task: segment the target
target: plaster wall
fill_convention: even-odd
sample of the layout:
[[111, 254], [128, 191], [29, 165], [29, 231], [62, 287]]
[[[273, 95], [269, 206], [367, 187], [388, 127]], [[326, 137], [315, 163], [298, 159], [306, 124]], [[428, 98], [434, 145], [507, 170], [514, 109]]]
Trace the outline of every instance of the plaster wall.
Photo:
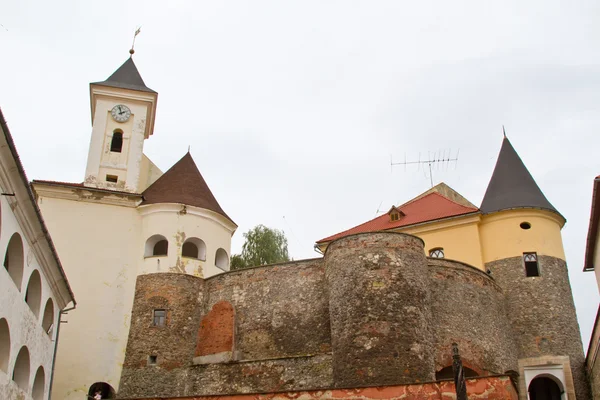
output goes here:
[[[481, 247], [483, 254], [483, 259], [485, 263], [517, 256], [522, 256], [524, 252], [535, 252], [539, 255], [553, 256], [562, 260], [566, 260], [561, 235], [562, 222], [559, 216], [551, 212], [534, 209], [516, 209], [503, 211], [483, 216], [480, 226]], [[531, 228], [526, 230], [520, 227], [521, 222], [527, 222], [531, 224]]]
[[[594, 328], [586, 357], [586, 365], [589, 378], [590, 376], [590, 381], [593, 397], [594, 398], [600, 398], [600, 359], [599, 355], [600, 345], [600, 321], [597, 314]], [[600, 307], [599, 309], [599, 315], [600, 313]]]
[[480, 238], [478, 224], [480, 220], [480, 215], [476, 216], [461, 217], [447, 221], [443, 221], [431, 223], [399, 230], [399, 232], [415, 235], [422, 239], [425, 243], [424, 247], [425, 253], [428, 257], [430, 249], [437, 248], [444, 248], [445, 258], [460, 261], [483, 270], [483, 258], [480, 245]]
[[[85, 178], [86, 185], [114, 188], [131, 192], [137, 192], [142, 168], [143, 144], [145, 136], [147, 115], [149, 104], [133, 100], [106, 96], [96, 97], [95, 112]], [[131, 109], [131, 117], [127, 122], [123, 123], [116, 122], [111, 116], [111, 111], [114, 106], [119, 104], [125, 104]], [[115, 153], [110, 151], [111, 140], [115, 129], [123, 130], [123, 147], [121, 153]], [[106, 182], [106, 174], [119, 176], [117, 184]]]
[[[153, 204], [139, 207], [139, 213], [142, 217], [141, 236], [136, 250], [140, 258], [144, 260], [140, 265], [139, 275], [158, 272], [178, 272], [206, 278], [228, 270], [216, 267], [215, 257], [217, 249], [222, 248], [230, 255], [231, 237], [235, 228], [228, 220], [216, 213], [195, 207], [176, 204]], [[146, 240], [157, 233], [165, 237], [169, 243], [167, 256], [151, 257], [144, 258], [144, 251]], [[201, 239], [206, 244], [206, 260], [200, 260], [182, 257], [182, 247], [185, 240], [193, 237]]]
[[[10, 350], [7, 373], [0, 371], [0, 399], [26, 399], [30, 398], [32, 388], [36, 372], [39, 367], [43, 367], [45, 376], [44, 399], [48, 399], [50, 376], [52, 365], [56, 329], [51, 330], [52, 338], [42, 328], [43, 312], [49, 298], [53, 299], [54, 309], [53, 323], [56, 328], [59, 312], [58, 303], [39, 262], [32, 252], [30, 243], [26, 234], [20, 226], [12, 211], [11, 204], [15, 199], [7, 196], [0, 196], [1, 225], [0, 230], [0, 252], [1, 262], [5, 257], [7, 247], [11, 237], [15, 232], [20, 234], [23, 244], [23, 273], [20, 287], [17, 287], [5, 268], [0, 265], [0, 319], [6, 319], [10, 334]], [[11, 380], [17, 356], [22, 346], [26, 346], [30, 356], [30, 372], [28, 389], [24, 392]], [[25, 297], [30, 276], [36, 269], [39, 273], [41, 278], [41, 289], [40, 310], [38, 316], [34, 314], [29, 306], [25, 301]]]
[[141, 193], [156, 181], [163, 173], [144, 153], [142, 159], [140, 170], [140, 175], [139, 182], [137, 190], [138, 193]]
[[137, 268], [140, 258], [139, 248], [131, 243], [139, 243], [140, 218], [135, 208], [82, 201], [76, 201], [45, 196], [38, 191], [38, 202], [74, 292], [78, 294], [78, 308], [63, 318], [69, 322], [61, 325], [60, 341], [56, 363], [56, 371], [53, 393], [53, 398], [82, 400], [91, 385], [96, 382], [105, 382], [117, 389], [127, 340]]

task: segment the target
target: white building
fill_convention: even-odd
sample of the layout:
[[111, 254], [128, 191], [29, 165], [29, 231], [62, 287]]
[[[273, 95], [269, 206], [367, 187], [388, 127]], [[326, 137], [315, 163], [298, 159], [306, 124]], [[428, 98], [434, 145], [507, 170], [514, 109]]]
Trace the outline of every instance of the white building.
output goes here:
[[238, 227], [220, 207], [189, 153], [164, 174], [143, 154], [143, 144], [153, 133], [158, 94], [146, 86], [133, 62], [131, 57], [105, 81], [90, 84], [92, 131], [87, 165], [83, 183], [70, 183], [35, 180], [33, 184], [39, 206], [51, 232], [72, 286], [78, 294], [78, 312], [68, 317], [68, 324], [62, 326], [52, 396], [57, 399], [82, 399], [100, 390], [104, 398], [112, 398], [118, 387], [127, 343], [136, 277], [149, 272], [175, 272], [207, 277], [229, 270], [230, 238]]
[[0, 399], [48, 399], [52, 383], [55, 350], [59, 335], [59, 322], [62, 313], [75, 307], [75, 300], [51, 239], [36, 203], [4, 118], [0, 111], [0, 250], [4, 264], [0, 269]]

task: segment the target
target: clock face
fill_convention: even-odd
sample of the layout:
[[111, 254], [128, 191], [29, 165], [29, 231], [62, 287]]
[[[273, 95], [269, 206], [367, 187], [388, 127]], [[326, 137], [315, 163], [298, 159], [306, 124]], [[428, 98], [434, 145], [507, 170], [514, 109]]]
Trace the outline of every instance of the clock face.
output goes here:
[[115, 121], [120, 122], [125, 122], [129, 119], [131, 115], [131, 111], [127, 106], [123, 105], [117, 105], [113, 107], [111, 111], [111, 115]]

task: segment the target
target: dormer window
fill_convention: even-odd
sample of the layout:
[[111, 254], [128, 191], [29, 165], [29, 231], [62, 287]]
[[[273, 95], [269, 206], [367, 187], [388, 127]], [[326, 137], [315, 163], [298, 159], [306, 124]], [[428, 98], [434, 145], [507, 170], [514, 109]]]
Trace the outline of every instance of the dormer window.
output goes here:
[[401, 210], [394, 206], [392, 206], [392, 207], [388, 212], [388, 214], [390, 218], [390, 222], [394, 222], [399, 220], [405, 215]]

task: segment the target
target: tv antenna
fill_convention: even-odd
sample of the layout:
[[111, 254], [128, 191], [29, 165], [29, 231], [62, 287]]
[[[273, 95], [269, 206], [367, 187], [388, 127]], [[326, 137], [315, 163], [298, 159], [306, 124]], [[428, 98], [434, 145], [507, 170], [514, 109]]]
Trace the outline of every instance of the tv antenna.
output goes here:
[[396, 165], [404, 165], [406, 172], [406, 166], [412, 164], [417, 164], [418, 169], [426, 164], [428, 166], [430, 182], [432, 187], [434, 186], [433, 181], [433, 175], [432, 173], [433, 169], [448, 168], [449, 162], [454, 162], [455, 169], [458, 160], [459, 150], [457, 151], [455, 156], [453, 158], [451, 150], [439, 150], [433, 153], [428, 152], [426, 159], [422, 160], [420, 152], [418, 161], [407, 161], [405, 153], [404, 162], [393, 162], [391, 154], [390, 157], [391, 170]]

